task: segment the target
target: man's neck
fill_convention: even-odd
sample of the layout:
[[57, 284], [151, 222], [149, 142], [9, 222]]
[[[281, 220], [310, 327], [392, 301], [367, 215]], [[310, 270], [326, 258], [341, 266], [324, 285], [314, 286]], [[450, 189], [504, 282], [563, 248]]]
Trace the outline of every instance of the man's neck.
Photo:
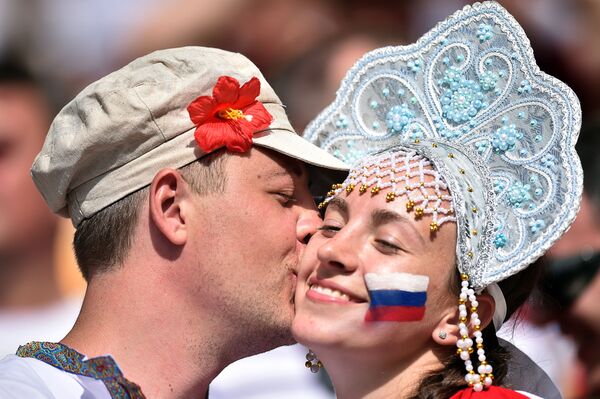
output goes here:
[[[204, 398], [209, 384], [231, 359], [223, 359], [224, 348], [231, 344], [224, 334], [215, 333], [220, 328], [211, 324], [211, 317], [200, 317], [202, 311], [198, 309], [197, 315], [187, 315], [184, 310], [190, 308], [183, 295], [177, 294], [167, 283], [160, 289], [146, 285], [142, 279], [134, 280], [129, 267], [125, 266], [93, 278], [88, 287], [81, 313], [72, 331], [60, 342], [91, 358], [110, 354], [123, 372], [125, 378], [141, 387], [143, 393], [149, 398]], [[148, 284], [161, 284], [154, 281]]]
[[61, 296], [56, 279], [53, 262], [53, 248], [51, 243], [37, 243], [36, 247], [31, 249], [8, 253], [0, 253], [0, 310], [25, 310], [29, 308], [36, 308], [57, 302]]

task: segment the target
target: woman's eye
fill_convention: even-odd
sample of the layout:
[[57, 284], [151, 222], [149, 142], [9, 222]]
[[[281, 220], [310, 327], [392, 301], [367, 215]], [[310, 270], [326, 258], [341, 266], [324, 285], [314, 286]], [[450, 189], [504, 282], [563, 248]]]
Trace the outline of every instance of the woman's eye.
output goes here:
[[341, 227], [334, 225], [329, 224], [325, 224], [320, 227], [317, 230], [321, 231], [326, 237], [330, 237], [336, 233], [336, 232], [340, 231]]
[[396, 253], [401, 251], [403, 249], [398, 246], [388, 241], [380, 239], [376, 239], [375, 242], [382, 248], [386, 251]]

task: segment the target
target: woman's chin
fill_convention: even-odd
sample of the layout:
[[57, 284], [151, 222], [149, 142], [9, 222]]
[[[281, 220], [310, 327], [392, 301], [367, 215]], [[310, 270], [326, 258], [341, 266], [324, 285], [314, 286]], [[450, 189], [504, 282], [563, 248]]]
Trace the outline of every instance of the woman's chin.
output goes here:
[[318, 323], [313, 320], [307, 320], [303, 317], [296, 316], [292, 324], [292, 333], [297, 342], [307, 347], [336, 346], [340, 344], [340, 337], [339, 330], [335, 329], [331, 324]]

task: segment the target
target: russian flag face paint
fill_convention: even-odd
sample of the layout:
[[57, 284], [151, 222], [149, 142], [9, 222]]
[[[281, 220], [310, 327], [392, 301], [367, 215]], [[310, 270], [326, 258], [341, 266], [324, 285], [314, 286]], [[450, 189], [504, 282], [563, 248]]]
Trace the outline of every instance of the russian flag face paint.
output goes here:
[[426, 293], [429, 281], [428, 276], [397, 272], [385, 274], [366, 273], [364, 277], [370, 298], [370, 304], [369, 309], [365, 317], [365, 321], [394, 321], [398, 322], [415, 321], [423, 319], [425, 311]]

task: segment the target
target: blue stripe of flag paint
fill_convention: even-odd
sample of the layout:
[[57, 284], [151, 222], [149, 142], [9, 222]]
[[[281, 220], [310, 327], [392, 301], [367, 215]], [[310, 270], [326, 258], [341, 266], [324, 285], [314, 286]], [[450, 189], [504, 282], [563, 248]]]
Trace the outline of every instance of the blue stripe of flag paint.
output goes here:
[[426, 292], [412, 292], [397, 290], [374, 290], [369, 292], [371, 300], [370, 307], [384, 306], [424, 306], [426, 301]]

